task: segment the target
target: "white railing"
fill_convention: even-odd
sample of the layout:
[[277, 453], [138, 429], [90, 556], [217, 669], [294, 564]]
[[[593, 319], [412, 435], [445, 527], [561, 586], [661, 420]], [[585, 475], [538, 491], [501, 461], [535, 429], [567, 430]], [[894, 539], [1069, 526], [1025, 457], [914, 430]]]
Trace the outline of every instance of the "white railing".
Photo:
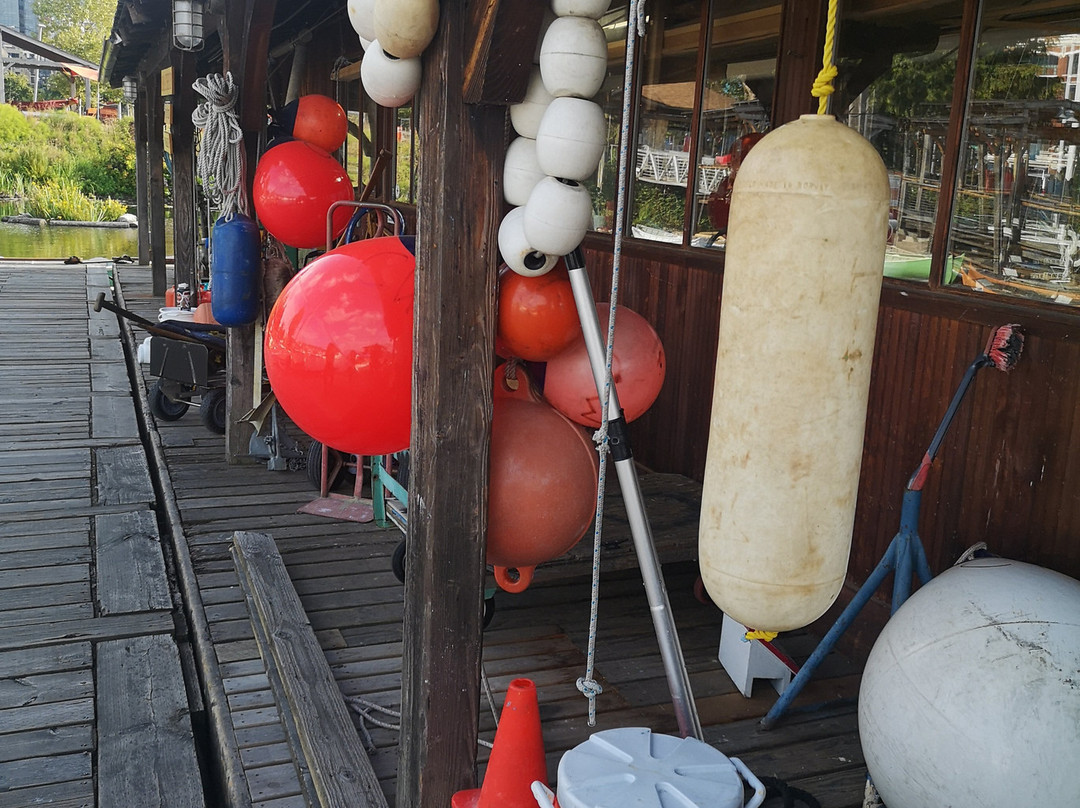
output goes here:
[[[657, 184], [686, 187], [688, 183], [689, 169], [689, 153], [681, 150], [657, 150], [643, 145], [637, 152], [636, 169], [636, 177], [642, 181]], [[697, 183], [697, 194], [707, 196], [717, 190], [721, 182], [728, 172], [723, 166], [700, 165], [698, 170]]]

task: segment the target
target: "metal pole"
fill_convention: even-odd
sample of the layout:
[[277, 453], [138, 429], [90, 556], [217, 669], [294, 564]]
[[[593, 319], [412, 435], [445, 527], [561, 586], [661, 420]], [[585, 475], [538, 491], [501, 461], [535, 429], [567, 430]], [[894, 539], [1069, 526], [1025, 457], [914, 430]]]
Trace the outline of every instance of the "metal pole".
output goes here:
[[[679, 728], [683, 736], [703, 740], [703, 734], [692, 693], [689, 678], [670, 606], [643, 501], [621, 409], [615, 388], [612, 383], [607, 412], [609, 442], [626, 508], [639, 566], [641, 572]], [[602, 337], [594, 300], [585, 269], [584, 256], [579, 246], [565, 258], [595, 382], [601, 397], [607, 384], [606, 342]]]

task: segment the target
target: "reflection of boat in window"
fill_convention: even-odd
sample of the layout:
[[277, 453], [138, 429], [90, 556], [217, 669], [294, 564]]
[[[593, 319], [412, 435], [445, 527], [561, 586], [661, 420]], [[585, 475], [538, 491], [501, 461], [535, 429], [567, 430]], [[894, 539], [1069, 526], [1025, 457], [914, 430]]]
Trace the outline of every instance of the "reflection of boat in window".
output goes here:
[[[884, 265], [884, 273], [885, 277], [928, 280], [932, 259], [930, 255], [921, 253], [908, 253], [891, 248], [885, 252]], [[960, 256], [949, 256], [946, 265], [946, 272], [944, 281], [946, 284], [955, 282], [959, 275], [958, 269], [964, 257]]]
[[961, 279], [964, 285], [976, 291], [1005, 294], [1064, 305], [1080, 305], [1080, 284], [1071, 272], [1061, 271], [1048, 271], [1047, 265], [1025, 265], [1017, 263], [998, 269], [980, 261], [967, 258], [959, 269]]

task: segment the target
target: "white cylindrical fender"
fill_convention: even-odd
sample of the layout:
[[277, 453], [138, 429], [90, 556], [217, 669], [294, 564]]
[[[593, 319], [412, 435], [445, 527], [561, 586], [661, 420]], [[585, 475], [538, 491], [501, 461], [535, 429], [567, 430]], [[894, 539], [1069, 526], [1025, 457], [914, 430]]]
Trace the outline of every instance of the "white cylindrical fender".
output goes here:
[[539, 127], [536, 140], [536, 153], [539, 166], [546, 175], [582, 181], [595, 175], [606, 144], [606, 129], [603, 110], [598, 104], [584, 99], [571, 97], [558, 97], [553, 100], [545, 112]]
[[510, 115], [513, 128], [520, 136], [536, 139], [540, 123], [548, 106], [554, 98], [545, 88], [539, 68], [535, 67], [532, 71], [524, 98], [521, 103], [510, 105]]
[[361, 81], [367, 95], [379, 105], [390, 108], [398, 107], [409, 102], [414, 96], [420, 85], [422, 69], [419, 57], [400, 59], [389, 55], [382, 49], [379, 41], [375, 39], [366, 50], [361, 65]]
[[545, 254], [535, 249], [529, 244], [524, 231], [524, 207], [514, 207], [503, 217], [498, 233], [498, 244], [503, 260], [512, 271], [524, 276], [538, 276], [548, 273], [555, 265], [559, 256]]
[[439, 6], [437, 0], [374, 0], [374, 27], [375, 37], [380, 43], [385, 52], [403, 59], [418, 57], [432, 40], [437, 29], [439, 16]]
[[527, 241], [536, 249], [549, 255], [560, 256], [568, 254], [580, 245], [592, 221], [592, 209], [591, 198], [587, 189], [576, 181], [547, 176], [540, 181], [533, 190], [524, 209], [524, 231]]
[[551, 8], [557, 16], [571, 16], [586, 17], [598, 20], [607, 10], [610, 4], [610, 0], [552, 0]]
[[586, 17], [558, 17], [551, 23], [542, 41], [540, 53], [540, 68], [544, 83], [549, 93], [557, 97], [569, 96], [583, 98], [592, 98], [601, 87], [607, 72], [607, 42], [602, 28], [596, 20]]
[[375, 39], [374, 16], [374, 10], [375, 0], [347, 0], [347, 11], [350, 22], [362, 42], [369, 43]]
[[859, 134], [828, 116], [805, 115], [765, 136], [745, 159], [734, 184], [727, 241], [719, 340], [699, 534], [699, 560], [703, 581], [714, 602], [735, 620], [754, 629], [781, 631], [803, 627], [822, 615], [837, 597], [846, 574], [857, 494], [888, 219], [889, 189], [886, 169], [873, 147]]
[[511, 205], [522, 206], [526, 204], [534, 186], [547, 174], [539, 165], [537, 158], [536, 141], [530, 138], [518, 137], [513, 140], [508, 147], [504, 163], [503, 180], [503, 192], [505, 200]]

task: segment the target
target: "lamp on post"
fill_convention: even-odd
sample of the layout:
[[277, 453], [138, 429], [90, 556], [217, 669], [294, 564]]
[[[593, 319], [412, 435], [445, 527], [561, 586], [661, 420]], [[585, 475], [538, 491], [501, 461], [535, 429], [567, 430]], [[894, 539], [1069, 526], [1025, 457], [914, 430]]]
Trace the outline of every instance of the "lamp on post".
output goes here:
[[173, 36], [174, 44], [177, 49], [188, 51], [200, 50], [203, 46], [204, 41], [203, 30], [203, 0], [173, 0]]
[[122, 87], [124, 98], [129, 104], [135, 104], [137, 100], [138, 90], [138, 86], [137, 79], [132, 76], [124, 76], [122, 82]]

